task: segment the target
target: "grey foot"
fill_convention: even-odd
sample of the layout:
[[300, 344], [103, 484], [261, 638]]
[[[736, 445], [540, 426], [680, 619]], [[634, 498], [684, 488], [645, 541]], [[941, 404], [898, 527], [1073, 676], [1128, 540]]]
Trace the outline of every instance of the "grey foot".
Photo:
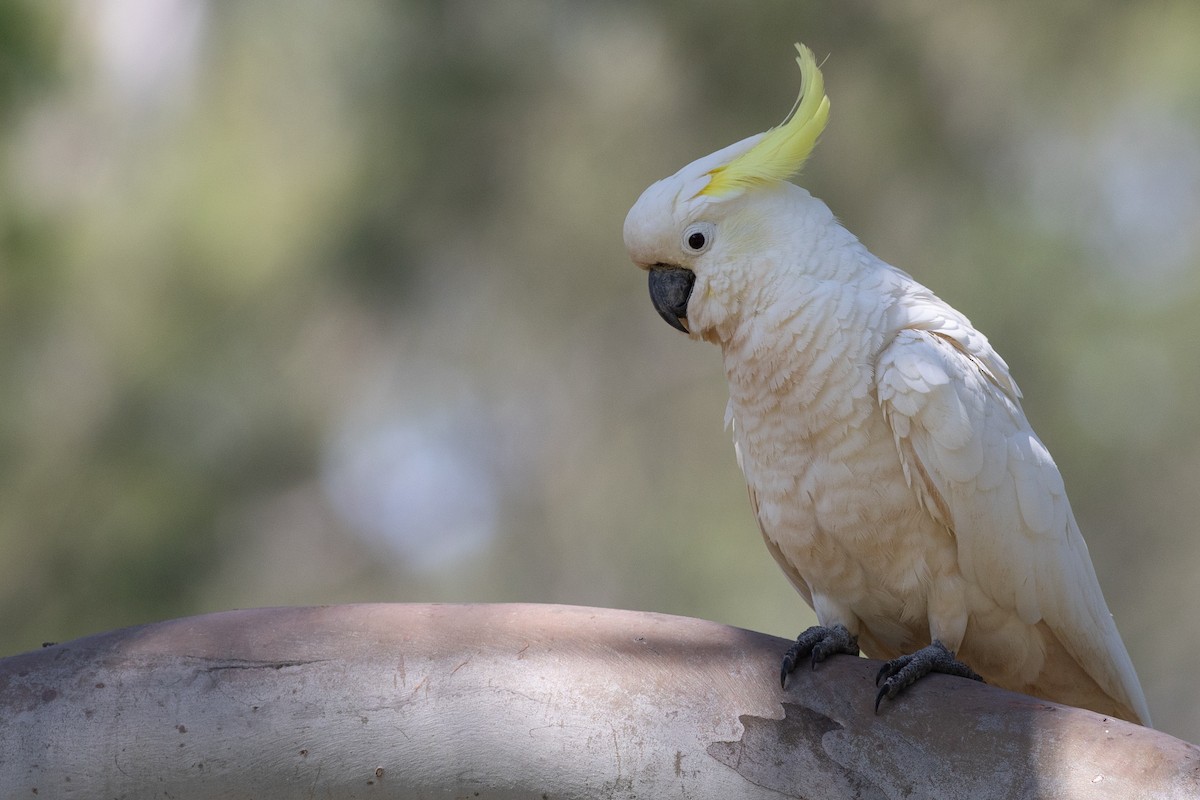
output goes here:
[[883, 698], [892, 699], [900, 692], [924, 676], [934, 672], [963, 677], [982, 682], [983, 678], [964, 663], [957, 660], [954, 654], [939, 641], [935, 640], [929, 645], [911, 654], [898, 657], [885, 663], [876, 676], [876, 685], [880, 687], [875, 699], [876, 713]]
[[788, 675], [794, 671], [801, 658], [809, 655], [811, 668], [831, 655], [841, 653], [857, 656], [859, 652], [857, 637], [851, 635], [845, 625], [837, 624], [830, 627], [814, 626], [804, 631], [790, 647], [783, 659], [780, 677], [781, 687], [785, 688]]

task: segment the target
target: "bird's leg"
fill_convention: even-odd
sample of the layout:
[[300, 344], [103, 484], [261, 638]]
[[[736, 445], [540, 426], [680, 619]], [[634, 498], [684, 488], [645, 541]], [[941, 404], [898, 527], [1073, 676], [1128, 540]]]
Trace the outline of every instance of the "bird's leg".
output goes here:
[[780, 675], [781, 687], [786, 687], [787, 678], [804, 656], [810, 656], [811, 669], [831, 655], [841, 653], [857, 656], [859, 652], [857, 637], [850, 634], [849, 630], [841, 623], [829, 627], [823, 626], [813, 626], [804, 631], [791, 646], [784, 656]]
[[926, 675], [934, 672], [962, 677], [983, 682], [983, 678], [963, 662], [957, 660], [954, 653], [939, 641], [935, 639], [931, 644], [911, 654], [901, 656], [886, 662], [877, 674], [876, 685], [880, 687], [875, 699], [876, 713], [883, 698], [891, 699], [904, 689]]

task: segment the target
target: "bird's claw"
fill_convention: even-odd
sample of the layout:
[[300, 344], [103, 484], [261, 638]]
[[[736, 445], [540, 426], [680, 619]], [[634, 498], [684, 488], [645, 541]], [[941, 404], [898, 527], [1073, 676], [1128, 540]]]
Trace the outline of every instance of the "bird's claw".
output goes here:
[[875, 697], [874, 708], [876, 714], [883, 699], [892, 699], [903, 690], [925, 676], [934, 672], [962, 677], [983, 682], [983, 678], [967, 665], [956, 659], [954, 654], [939, 641], [935, 640], [929, 645], [911, 654], [905, 655], [885, 662], [876, 675], [876, 685], [880, 687]]
[[787, 677], [794, 671], [801, 658], [808, 655], [810, 662], [810, 668], [815, 670], [817, 664], [834, 654], [843, 653], [857, 656], [859, 652], [857, 637], [852, 635], [844, 625], [837, 624], [832, 626], [813, 626], [802, 633], [784, 655], [781, 668], [780, 679], [781, 688], [786, 688]]
[[902, 657], [885, 662], [877, 673], [874, 682], [876, 686], [880, 685], [881, 681], [894, 675], [900, 670], [903, 665], [901, 662], [908, 663], [903, 660], [909, 657]]
[[782, 663], [780, 675], [780, 684], [781, 688], [786, 688], [786, 683], [788, 675], [794, 670], [795, 666], [793, 659], [790, 656], [790, 650], [788, 655], [786, 653]]

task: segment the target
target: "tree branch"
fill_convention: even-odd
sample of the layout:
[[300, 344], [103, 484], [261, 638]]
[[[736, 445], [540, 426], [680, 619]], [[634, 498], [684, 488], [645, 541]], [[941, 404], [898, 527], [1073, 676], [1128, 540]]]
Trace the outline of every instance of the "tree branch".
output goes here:
[[932, 675], [872, 714], [876, 662], [842, 656], [794, 674], [785, 692], [778, 687], [778, 663], [787, 641], [702, 620], [628, 611], [544, 605], [361, 605], [226, 612], [114, 631], [0, 660], [0, 797], [348, 798], [352, 797], [611, 798], [776, 798], [1004, 797], [1112, 798], [1200, 796], [1200, 749], [1155, 731], [956, 678]]

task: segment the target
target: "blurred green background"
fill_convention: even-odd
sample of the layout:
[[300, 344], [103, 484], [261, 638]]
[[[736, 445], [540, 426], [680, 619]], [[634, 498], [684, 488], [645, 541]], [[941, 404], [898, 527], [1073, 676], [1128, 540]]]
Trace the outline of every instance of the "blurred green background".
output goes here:
[[140, 622], [233, 607], [361, 601], [542, 601], [644, 609], [699, 616], [791, 637], [813, 619], [762, 547], [722, 421], [726, 394], [717, 351], [673, 332], [656, 316], [620, 240], [623, 215], [645, 186], [689, 161], [780, 121], [795, 97], [792, 41], [806, 41], [823, 61], [833, 118], [802, 181], [880, 256], [906, 269], [974, 319], [1008, 360], [1027, 395], [1027, 412], [1061, 465], [1095, 563], [1161, 729], [1198, 742], [1200, 717], [1194, 686], [1200, 588], [1200, 105], [1200, 9], [1194, 1], [941, 3], [900, 0], [759, 3], [695, 2], [203, 2], [199, 0], [3, 0], [0, 24], [0, 653]]

